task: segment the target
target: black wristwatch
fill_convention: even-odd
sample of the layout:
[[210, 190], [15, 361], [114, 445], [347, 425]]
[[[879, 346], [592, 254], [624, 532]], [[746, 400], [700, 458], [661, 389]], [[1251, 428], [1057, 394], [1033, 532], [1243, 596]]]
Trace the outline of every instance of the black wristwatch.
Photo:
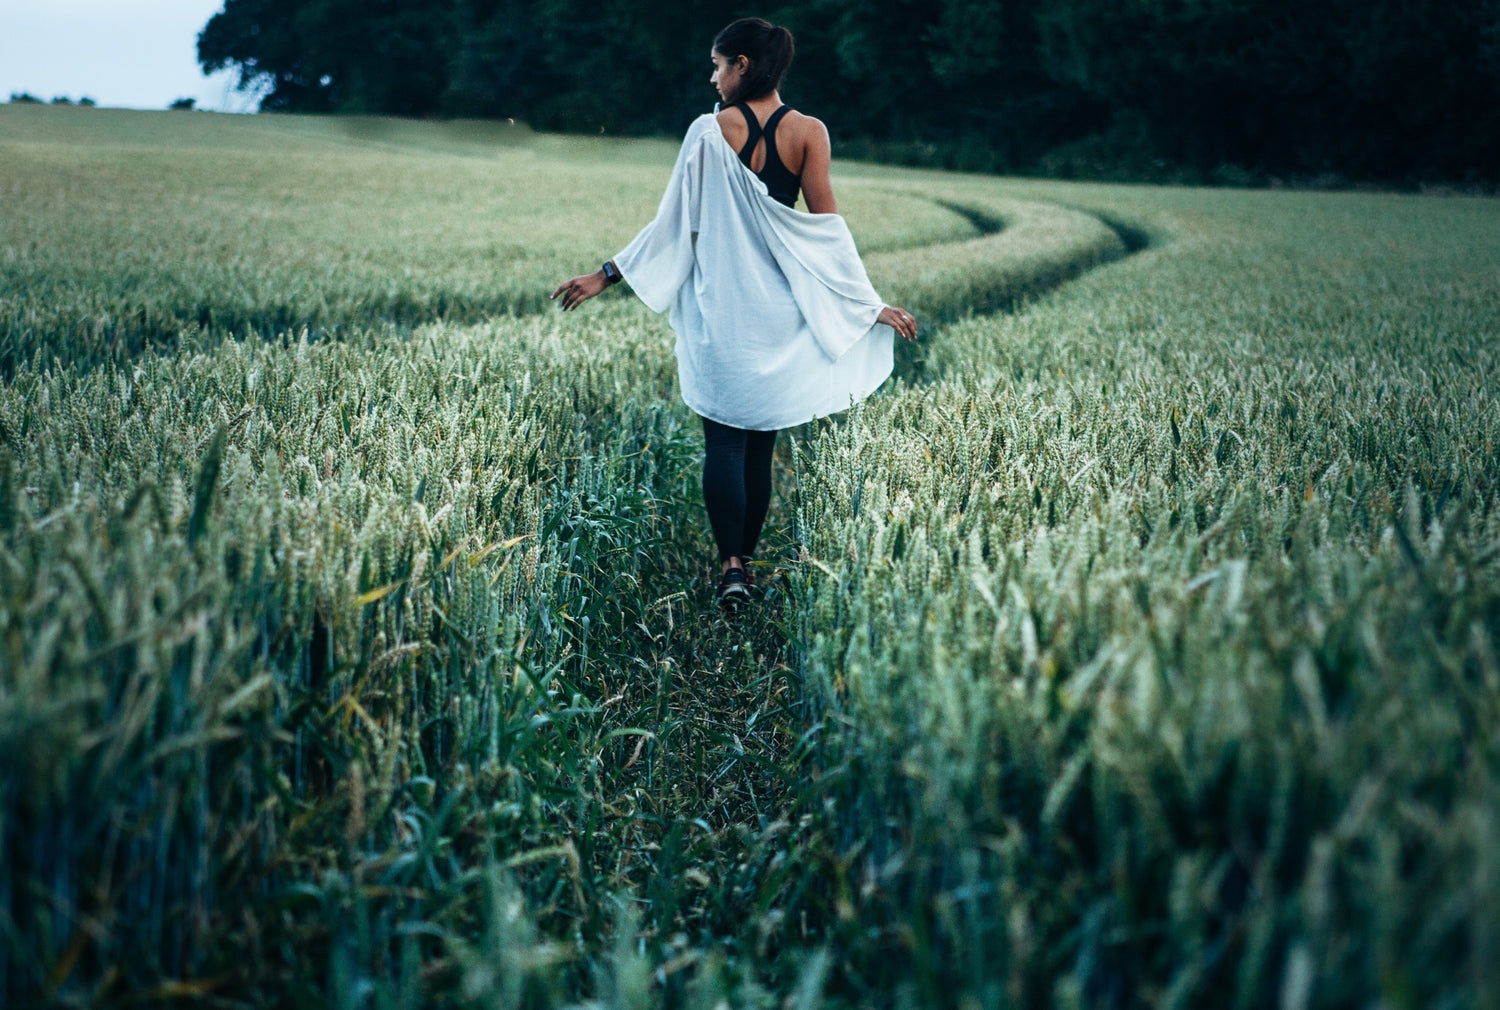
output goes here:
[[622, 276], [618, 269], [612, 261], [605, 261], [601, 268], [606, 280], [607, 285], [611, 285], [620, 281]]

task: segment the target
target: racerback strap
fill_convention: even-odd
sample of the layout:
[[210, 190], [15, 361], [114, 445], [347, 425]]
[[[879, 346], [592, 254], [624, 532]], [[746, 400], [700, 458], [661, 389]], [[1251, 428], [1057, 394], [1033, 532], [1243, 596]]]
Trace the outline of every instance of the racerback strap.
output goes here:
[[776, 199], [789, 206], [794, 205], [799, 187], [800, 177], [792, 174], [781, 159], [775, 143], [775, 131], [783, 117], [792, 109], [784, 103], [769, 116], [763, 128], [746, 102], [737, 102], [734, 107], [738, 108], [746, 120], [749, 137], [738, 153], [740, 161], [753, 171], [752, 162], [753, 152], [758, 142], [764, 137], [766, 145], [766, 156], [762, 169], [754, 173], [765, 182], [771, 195]]

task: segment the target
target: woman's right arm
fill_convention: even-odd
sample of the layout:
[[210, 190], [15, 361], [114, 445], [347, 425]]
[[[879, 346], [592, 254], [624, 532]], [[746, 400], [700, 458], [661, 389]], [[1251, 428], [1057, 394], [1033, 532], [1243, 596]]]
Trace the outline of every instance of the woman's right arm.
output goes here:
[[[697, 228], [696, 200], [701, 187], [698, 182], [701, 127], [696, 121], [685, 140], [655, 216], [612, 261], [614, 268], [630, 285], [635, 295], [653, 311], [663, 312], [670, 308], [680, 287], [691, 276], [694, 260], [693, 242]], [[571, 309], [599, 293], [607, 284], [602, 270], [568, 279], [553, 292], [552, 299], [562, 298], [563, 309]]]
[[561, 306], [565, 312], [576, 308], [585, 301], [601, 293], [611, 282], [607, 277], [603, 268], [593, 273], [575, 276], [562, 284], [549, 297], [555, 301], [560, 295], [563, 299]]

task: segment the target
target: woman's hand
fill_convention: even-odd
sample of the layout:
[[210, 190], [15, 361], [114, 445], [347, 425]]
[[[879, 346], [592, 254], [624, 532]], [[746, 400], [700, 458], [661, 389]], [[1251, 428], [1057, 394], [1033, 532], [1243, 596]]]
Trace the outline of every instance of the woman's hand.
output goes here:
[[563, 299], [561, 306], [564, 311], [573, 309], [587, 300], [599, 294], [608, 284], [602, 269], [591, 274], [575, 276], [557, 288], [549, 297], [554, 301], [561, 295]]
[[877, 319], [877, 323], [882, 323], [892, 327], [904, 339], [908, 341], [915, 340], [917, 333], [917, 322], [914, 316], [903, 309], [886, 305], [881, 311]]

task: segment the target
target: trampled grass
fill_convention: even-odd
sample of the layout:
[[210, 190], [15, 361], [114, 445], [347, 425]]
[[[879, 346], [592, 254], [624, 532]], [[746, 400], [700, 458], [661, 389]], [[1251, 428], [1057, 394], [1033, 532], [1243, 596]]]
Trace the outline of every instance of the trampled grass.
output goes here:
[[709, 551], [697, 488], [697, 424], [676, 398], [666, 323], [615, 292], [568, 316], [541, 312], [552, 285], [615, 250], [653, 210], [673, 145], [538, 137], [520, 127], [116, 113], [0, 107], [0, 336], [7, 378], [0, 388], [0, 979], [11, 1000], [211, 1002], [780, 1005], [785, 999], [885, 1005], [1486, 1005], [1497, 997], [1495, 720], [1500, 704], [1495, 344], [1500, 322], [1500, 208], [1492, 201], [1085, 186], [843, 167], [838, 192], [880, 290], [935, 322], [892, 386], [849, 417], [791, 433], [759, 612], [731, 625], [708, 608]]

